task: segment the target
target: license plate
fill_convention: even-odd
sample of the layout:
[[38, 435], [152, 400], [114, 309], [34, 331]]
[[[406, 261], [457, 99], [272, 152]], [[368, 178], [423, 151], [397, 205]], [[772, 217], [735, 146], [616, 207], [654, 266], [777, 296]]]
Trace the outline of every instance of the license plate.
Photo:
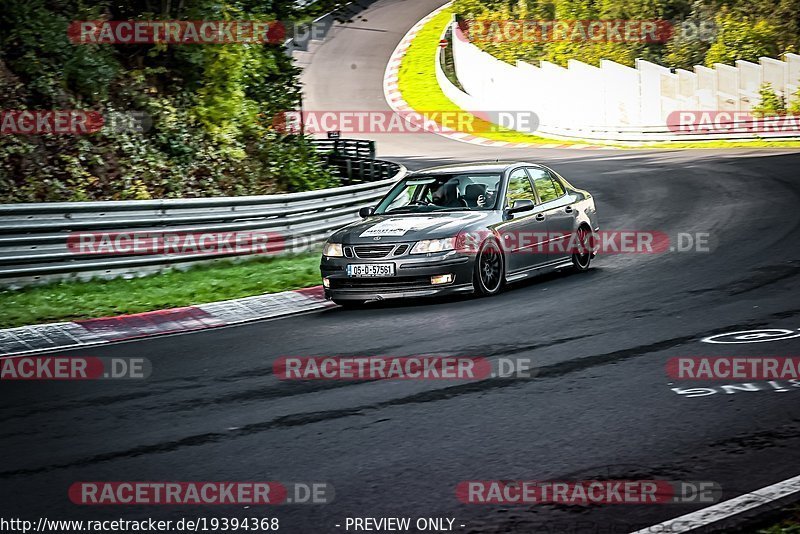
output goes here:
[[357, 277], [386, 277], [394, 275], [394, 264], [388, 263], [379, 264], [347, 264], [347, 272], [348, 276]]

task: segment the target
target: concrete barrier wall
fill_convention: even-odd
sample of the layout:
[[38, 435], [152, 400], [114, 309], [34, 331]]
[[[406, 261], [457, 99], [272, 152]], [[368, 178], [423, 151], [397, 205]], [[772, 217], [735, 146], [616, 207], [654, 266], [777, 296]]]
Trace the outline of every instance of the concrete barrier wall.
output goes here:
[[[570, 59], [566, 68], [544, 61], [538, 67], [521, 61], [512, 66], [481, 50], [466, 39], [457, 25], [452, 24], [452, 45], [456, 74], [463, 91], [449, 82], [439, 69], [437, 73], [443, 92], [457, 105], [469, 111], [531, 111], [538, 114], [541, 134], [556, 138], [619, 141], [663, 140], [676, 138], [667, 126], [667, 119], [672, 111], [729, 111], [747, 112], [760, 102], [758, 92], [763, 82], [769, 82], [778, 95], [788, 97], [794, 94], [800, 85], [800, 54], [786, 54], [784, 60], [763, 57], [758, 64], [739, 60], [735, 66], [718, 64], [711, 68], [696, 66], [693, 71], [679, 69], [675, 71], [638, 59], [634, 69], [605, 59], [598, 67]], [[692, 134], [693, 139], [800, 137], [797, 133], [777, 132], [763, 133], [734, 132], [705, 135]]]

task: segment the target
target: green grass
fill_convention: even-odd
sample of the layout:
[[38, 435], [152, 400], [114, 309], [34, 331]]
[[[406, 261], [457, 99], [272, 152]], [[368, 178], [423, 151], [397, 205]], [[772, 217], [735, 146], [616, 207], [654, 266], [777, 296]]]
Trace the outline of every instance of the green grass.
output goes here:
[[210, 265], [196, 266], [185, 271], [173, 270], [164, 273], [131, 279], [93, 280], [85, 282], [71, 281], [0, 291], [0, 300], [4, 303], [0, 312], [0, 327], [4, 328], [31, 324], [72, 320], [142, 312], [190, 305], [320, 285], [319, 252], [300, 255], [253, 259], [239, 262], [226, 261]]
[[[403, 97], [409, 106], [421, 113], [430, 112], [457, 112], [464, 113], [469, 117], [480, 136], [490, 139], [510, 142], [553, 143], [553, 140], [522, 133], [517, 131], [500, 128], [472, 115], [458, 107], [442, 92], [436, 79], [434, 58], [439, 45], [440, 38], [445, 28], [452, 18], [452, 10], [448, 8], [436, 15], [418, 32], [402, 60], [398, 74], [398, 85]], [[484, 131], [490, 129], [496, 131]]]
[[760, 530], [758, 534], [800, 534], [800, 524], [796, 523], [792, 524], [786, 523], [781, 523], [783, 524], [773, 526], [773, 527], [766, 529]]
[[[398, 74], [398, 85], [403, 97], [410, 107], [423, 114], [427, 112], [460, 112], [470, 116], [468, 112], [462, 110], [443, 93], [437, 81], [435, 71], [435, 59], [441, 35], [452, 18], [452, 9], [447, 8], [433, 18], [419, 31], [409, 47], [401, 63]], [[565, 145], [590, 144], [632, 149], [652, 148], [667, 149], [702, 148], [716, 149], [721, 148], [800, 148], [800, 141], [771, 141], [760, 139], [748, 141], [669, 141], [635, 144], [605, 143], [589, 140], [565, 140], [543, 137], [498, 127], [471, 115], [475, 130], [480, 132], [473, 135], [493, 140], [515, 143], [550, 144], [556, 143]]]
[[758, 530], [758, 534], [800, 534], [800, 505], [795, 505], [786, 510], [782, 521], [768, 528]]

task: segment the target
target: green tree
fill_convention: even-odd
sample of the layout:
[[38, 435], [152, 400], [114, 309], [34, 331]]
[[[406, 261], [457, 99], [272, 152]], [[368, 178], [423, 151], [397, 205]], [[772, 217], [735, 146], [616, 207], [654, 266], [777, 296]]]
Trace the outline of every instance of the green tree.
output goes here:
[[738, 60], [744, 60], [756, 62], [760, 56], [777, 57], [779, 52], [777, 33], [771, 23], [764, 19], [758, 19], [740, 18], [731, 12], [722, 12], [716, 19], [718, 30], [717, 38], [708, 50], [705, 61], [706, 66], [710, 67], [717, 63], [731, 64]]
[[300, 91], [298, 72], [280, 46], [259, 44], [190, 45], [145, 44], [130, 46], [72, 44], [66, 37], [70, 20], [115, 20], [273, 20], [307, 16], [290, 2], [271, 0], [194, 0], [190, 2], [163, 0], [4, 0], [0, 19], [0, 109], [90, 109], [104, 114], [140, 112], [150, 118], [150, 127], [144, 131], [116, 131], [108, 129], [86, 136], [0, 136], [0, 202], [160, 198], [258, 194], [324, 187], [337, 184], [305, 137], [279, 134], [270, 129], [274, 114], [298, 108]]

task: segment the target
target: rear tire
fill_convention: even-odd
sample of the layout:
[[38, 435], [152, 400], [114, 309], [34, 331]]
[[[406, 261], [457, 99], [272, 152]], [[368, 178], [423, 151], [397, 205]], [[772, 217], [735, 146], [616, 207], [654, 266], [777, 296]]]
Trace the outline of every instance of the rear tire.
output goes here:
[[474, 267], [473, 279], [473, 283], [476, 293], [483, 296], [488, 296], [497, 294], [502, 290], [505, 276], [504, 263], [504, 258], [502, 250], [494, 239], [488, 239], [481, 246], [476, 256]]
[[589, 269], [592, 257], [592, 249], [594, 242], [594, 235], [589, 227], [583, 225], [578, 228], [576, 233], [577, 241], [577, 246], [579, 247], [579, 251], [572, 254], [572, 262], [575, 270], [579, 272], [584, 272]]

